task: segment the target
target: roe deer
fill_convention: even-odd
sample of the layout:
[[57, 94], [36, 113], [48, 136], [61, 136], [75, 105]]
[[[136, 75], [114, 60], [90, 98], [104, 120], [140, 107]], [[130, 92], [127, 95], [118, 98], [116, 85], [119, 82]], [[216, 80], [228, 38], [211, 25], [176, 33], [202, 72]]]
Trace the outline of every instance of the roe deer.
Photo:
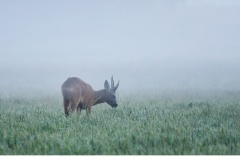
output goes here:
[[61, 89], [63, 97], [63, 102], [65, 115], [68, 116], [70, 112], [75, 112], [76, 110], [80, 114], [82, 109], [86, 109], [88, 113], [86, 114], [91, 113], [91, 108], [92, 106], [97, 104], [106, 102], [108, 104], [113, 108], [115, 108], [119, 105], [117, 105], [115, 93], [119, 85], [119, 81], [115, 87], [113, 77], [111, 77], [111, 89], [107, 80], [105, 80], [104, 87], [104, 89], [98, 91], [94, 91], [91, 86], [83, 81], [79, 78], [75, 77], [70, 77], [63, 83]]

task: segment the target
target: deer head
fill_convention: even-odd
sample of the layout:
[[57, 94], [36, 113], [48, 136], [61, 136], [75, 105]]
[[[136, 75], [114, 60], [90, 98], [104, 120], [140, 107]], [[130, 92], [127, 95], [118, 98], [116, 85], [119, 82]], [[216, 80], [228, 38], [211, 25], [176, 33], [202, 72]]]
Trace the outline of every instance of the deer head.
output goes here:
[[111, 89], [110, 86], [107, 80], [105, 80], [104, 86], [106, 93], [105, 91], [106, 95], [105, 94], [106, 98], [106, 100], [105, 98], [106, 103], [110, 105], [112, 108], [116, 108], [118, 105], [116, 101], [116, 96], [115, 94], [117, 89], [119, 85], [119, 80], [116, 86], [114, 86], [114, 84], [113, 75], [111, 78]]

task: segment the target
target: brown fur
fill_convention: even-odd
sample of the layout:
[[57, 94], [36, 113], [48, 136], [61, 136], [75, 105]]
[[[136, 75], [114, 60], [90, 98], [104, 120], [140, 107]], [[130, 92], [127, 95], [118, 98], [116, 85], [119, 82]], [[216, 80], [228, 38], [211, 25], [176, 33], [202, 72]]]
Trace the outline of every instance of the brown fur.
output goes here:
[[[91, 111], [91, 107], [94, 105], [101, 103], [107, 102], [109, 94], [108, 93], [109, 91], [105, 89], [97, 91], [94, 91], [91, 86], [83, 81], [79, 78], [75, 77], [70, 77], [72, 78], [68, 78], [63, 84], [61, 88], [63, 97], [63, 102], [65, 115], [68, 116], [70, 112], [74, 112], [77, 110], [80, 115], [81, 110], [83, 109], [87, 109], [87, 113], [90, 113]], [[117, 86], [116, 89], [118, 86], [117, 84]]]

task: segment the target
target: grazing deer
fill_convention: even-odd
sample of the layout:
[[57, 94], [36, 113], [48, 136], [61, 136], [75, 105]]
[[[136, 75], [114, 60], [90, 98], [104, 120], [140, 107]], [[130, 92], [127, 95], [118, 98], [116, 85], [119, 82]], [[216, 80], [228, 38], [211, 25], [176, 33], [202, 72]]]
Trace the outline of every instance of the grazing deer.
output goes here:
[[63, 97], [63, 103], [64, 107], [65, 115], [68, 116], [70, 112], [75, 112], [76, 110], [80, 114], [82, 109], [86, 109], [87, 110], [87, 114], [92, 112], [91, 111], [91, 107], [94, 105], [106, 102], [108, 104], [113, 108], [115, 108], [119, 105], [117, 105], [115, 93], [119, 85], [119, 81], [115, 87], [113, 77], [111, 77], [111, 89], [107, 80], [105, 80], [104, 87], [104, 89], [98, 91], [94, 91], [91, 86], [83, 81], [79, 78], [75, 77], [71, 77], [66, 80], [63, 84], [61, 88], [62, 93]]

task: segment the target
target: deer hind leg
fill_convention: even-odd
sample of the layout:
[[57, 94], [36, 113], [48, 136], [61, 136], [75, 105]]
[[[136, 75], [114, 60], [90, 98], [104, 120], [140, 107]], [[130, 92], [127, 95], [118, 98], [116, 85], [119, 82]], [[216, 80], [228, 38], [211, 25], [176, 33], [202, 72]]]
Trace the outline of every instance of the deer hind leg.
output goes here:
[[70, 101], [69, 100], [64, 98], [63, 100], [64, 110], [66, 116], [70, 115], [69, 114], [70, 108], [69, 107]]
[[71, 108], [71, 112], [75, 112], [77, 108], [78, 103], [75, 101], [71, 101], [71, 106], [70, 104]]

